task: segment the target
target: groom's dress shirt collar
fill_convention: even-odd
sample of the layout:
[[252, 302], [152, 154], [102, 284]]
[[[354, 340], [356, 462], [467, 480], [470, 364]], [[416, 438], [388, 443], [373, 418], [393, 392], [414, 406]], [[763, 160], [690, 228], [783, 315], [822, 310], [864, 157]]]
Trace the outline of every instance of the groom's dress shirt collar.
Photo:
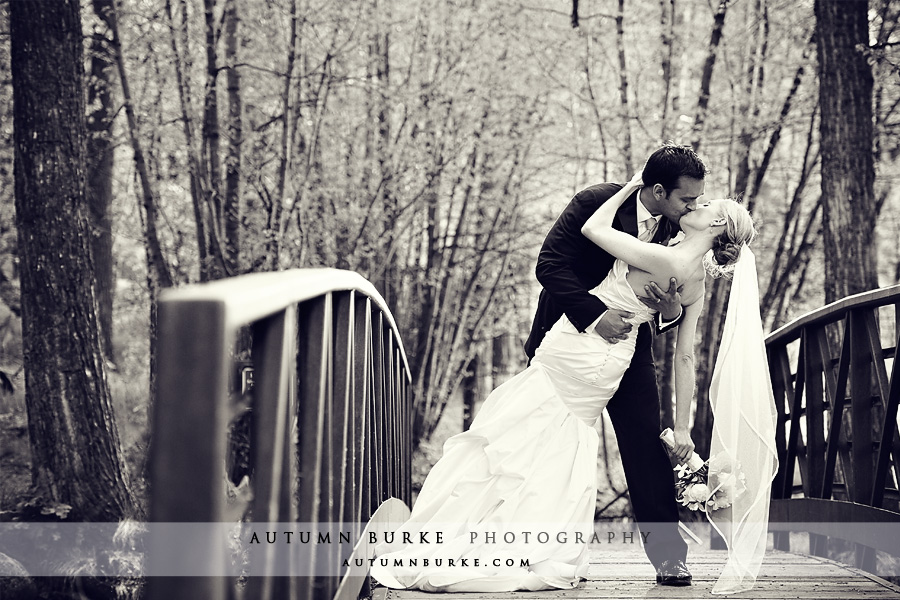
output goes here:
[[[655, 229], [659, 222], [661, 215], [652, 215], [641, 200], [640, 196], [642, 188], [636, 192], [636, 218], [638, 226], [638, 237], [643, 241], [649, 241], [649, 239], [644, 239], [646, 233], [652, 229], [655, 233]], [[653, 237], [651, 233], [649, 237]]]
[[638, 223], [642, 223], [644, 221], [649, 218], [655, 218], [646, 207], [642, 201], [640, 196], [643, 188], [639, 188], [636, 193], [636, 203], [637, 219]]

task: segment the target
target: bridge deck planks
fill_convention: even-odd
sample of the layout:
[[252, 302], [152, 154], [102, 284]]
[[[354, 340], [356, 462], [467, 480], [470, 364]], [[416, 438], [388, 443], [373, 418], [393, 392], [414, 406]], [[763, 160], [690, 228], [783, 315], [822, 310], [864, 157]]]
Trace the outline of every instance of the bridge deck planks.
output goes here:
[[[714, 596], [711, 592], [725, 559], [725, 552], [712, 550], [691, 550], [687, 562], [693, 576], [693, 585], [688, 587], [668, 587], [655, 585], [655, 572], [642, 552], [594, 547], [591, 552], [588, 580], [575, 590], [551, 590], [535, 592], [485, 593], [462, 593], [445, 596], [460, 599], [545, 600], [557, 598], [584, 600], [624, 599], [641, 598], [649, 600], [710, 598], [723, 597], [768, 600], [807, 599], [825, 600], [900, 599], [900, 587], [859, 569], [818, 557], [775, 551], [767, 551], [756, 585], [752, 590], [728, 596]], [[387, 590], [379, 586], [374, 595], [374, 600], [434, 600], [436, 594], [412, 590], [407, 591]]]

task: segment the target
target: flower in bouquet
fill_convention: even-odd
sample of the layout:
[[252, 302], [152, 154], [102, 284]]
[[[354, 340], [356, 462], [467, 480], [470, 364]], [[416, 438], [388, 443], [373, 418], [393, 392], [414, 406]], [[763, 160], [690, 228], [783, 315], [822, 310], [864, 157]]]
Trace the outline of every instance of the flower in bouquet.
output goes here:
[[745, 477], [738, 466], [722, 453], [703, 463], [698, 469], [693, 470], [682, 464], [676, 466], [676, 498], [679, 503], [691, 510], [707, 512], [728, 508], [746, 490]]
[[740, 468], [740, 465], [733, 460], [723, 451], [708, 460], [709, 485], [715, 492], [707, 502], [708, 510], [715, 510], [731, 506], [735, 500], [746, 491], [746, 477]]

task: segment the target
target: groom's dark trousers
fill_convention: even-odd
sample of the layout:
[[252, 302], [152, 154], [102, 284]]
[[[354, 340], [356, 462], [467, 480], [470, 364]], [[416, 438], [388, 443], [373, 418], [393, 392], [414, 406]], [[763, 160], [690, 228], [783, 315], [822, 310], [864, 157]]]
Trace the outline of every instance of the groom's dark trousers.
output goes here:
[[[686, 560], [687, 547], [677, 530], [678, 514], [672, 467], [660, 440], [660, 401], [651, 349], [652, 341], [651, 325], [644, 323], [639, 328], [634, 357], [607, 409], [616, 434], [634, 515], [646, 539], [645, 550], [651, 562], [656, 566], [668, 559]], [[622, 187], [616, 184], [597, 184], [577, 194], [561, 214], [546, 237], [540, 252], [536, 269], [537, 278], [543, 287], [531, 331], [525, 345], [526, 355], [531, 359], [547, 332], [564, 312], [579, 331], [585, 331], [607, 309], [602, 301], [588, 292], [599, 284], [611, 270], [615, 258], [581, 235], [581, 227], [597, 208]], [[618, 209], [613, 226], [632, 235], [637, 235], [637, 192]], [[653, 242], [666, 243], [677, 230], [677, 226], [662, 217]], [[658, 282], [665, 290], [669, 282]]]

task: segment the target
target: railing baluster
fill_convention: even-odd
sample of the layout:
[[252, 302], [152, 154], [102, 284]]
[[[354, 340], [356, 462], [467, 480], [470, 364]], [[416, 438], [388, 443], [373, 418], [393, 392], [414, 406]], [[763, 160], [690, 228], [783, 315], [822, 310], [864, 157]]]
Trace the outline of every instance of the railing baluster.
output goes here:
[[[890, 425], [892, 431], [885, 433], [885, 413], [888, 408], [890, 389], [890, 382], [885, 365], [884, 352], [881, 343], [878, 324], [876, 319], [877, 309], [871, 309], [864, 312], [869, 352], [873, 359], [873, 364], [880, 401], [877, 415], [873, 409], [873, 415], [876, 428], [874, 432], [879, 445], [878, 455], [881, 456], [881, 445], [885, 446], [885, 457], [893, 457], [893, 463], [896, 472], [900, 474], [900, 436], [896, 432], [896, 423]], [[872, 500], [878, 497], [878, 504], [872, 504], [880, 507], [884, 498], [884, 487], [888, 482], [894, 489], [898, 489], [898, 482], [890, 474], [889, 469], [885, 469], [879, 478], [877, 465], [872, 496]]]
[[[850, 311], [851, 355], [850, 381], [851, 387], [851, 405], [852, 457], [854, 477], [853, 501], [864, 504], [870, 500], [873, 494], [875, 460], [873, 444], [872, 389], [872, 356], [868, 349], [864, 308]], [[874, 550], [857, 544], [856, 551], [857, 566], [871, 571], [874, 567]]]
[[[291, 428], [293, 423], [290, 387], [292, 368], [295, 358], [296, 309], [292, 307], [254, 325], [252, 354], [255, 367], [254, 409], [254, 430], [252, 441], [255, 447], [253, 517], [259, 523], [278, 523], [293, 520], [291, 489], [291, 481], [284, 475], [290, 472], [290, 465], [293, 460]], [[285, 572], [290, 564], [286, 546], [266, 544], [254, 556], [256, 563], [252, 567], [253, 576], [247, 583], [251, 597], [267, 600], [285, 597], [287, 582], [284, 577], [272, 578], [277, 571]]]
[[[887, 391], [882, 429], [882, 436], [876, 466], [875, 483], [870, 504], [877, 507], [882, 506], [884, 493], [884, 485], [889, 463], [889, 456], [893, 450], [895, 462], [897, 458], [897, 452], [891, 448], [889, 441], [896, 438], [897, 433], [897, 422], [898, 402], [900, 402], [900, 383], [897, 375], [900, 370], [900, 360], [895, 356], [893, 363]], [[898, 337], [895, 347], [900, 347], [900, 337]]]
[[[810, 327], [804, 331], [804, 352], [801, 356], [798, 370], [803, 369], [805, 373], [805, 397], [806, 401], [805, 416], [807, 439], [807, 476], [804, 487], [806, 497], [814, 497], [824, 486], [825, 466], [824, 397], [823, 377], [827, 377], [827, 360], [819, 351], [816, 341], [821, 331], [816, 327]], [[809, 551], [812, 555], [823, 556], [826, 552], [826, 539], [819, 535], [809, 534]]]
[[361, 523], [372, 514], [370, 500], [371, 464], [371, 437], [369, 433], [371, 426], [371, 412], [370, 407], [372, 394], [371, 383], [371, 309], [369, 299], [356, 304], [356, 320], [355, 341], [357, 357], [355, 368], [358, 395], [357, 408], [358, 417], [355, 423], [356, 438], [358, 446], [358, 472], [356, 478], [356, 520]]
[[815, 341], [818, 336], [817, 328], [810, 328], [805, 331], [804, 352], [801, 356], [802, 365], [798, 366], [798, 370], [802, 367], [805, 371], [805, 392], [806, 406], [805, 410], [807, 461], [807, 480], [805, 484], [805, 493], [807, 497], [814, 497], [818, 491], [822, 489], [825, 469], [824, 418], [824, 401], [823, 375], [826, 369], [827, 360], [818, 352], [817, 345]]
[[[789, 380], [785, 382], [785, 375], [780, 367], [782, 360], [786, 361], [786, 349], [784, 345], [771, 345], [767, 348], [770, 376], [773, 386], [773, 394], [777, 413], [776, 428], [776, 449], [779, 459], [778, 469], [773, 487], [773, 497], [783, 498], [784, 487], [783, 483], [786, 479], [786, 461], [782, 458], [786, 456], [786, 425], [787, 417], [785, 405], [787, 401], [787, 388], [791, 385]], [[775, 550], [790, 551], [790, 537], [788, 532], [775, 532], [773, 540]]]
[[[397, 423], [398, 409], [396, 390], [394, 385], [393, 338], [391, 330], [387, 329], [382, 333], [386, 339], [385, 344], [385, 367], [384, 371], [386, 380], [387, 396], [388, 404], [386, 414], [389, 423]], [[388, 448], [388, 462], [390, 487], [389, 492], [389, 497], [398, 497], [399, 459], [397, 452], [397, 435], [398, 431], [396, 427], [391, 427], [387, 436]]]
[[[776, 449], [780, 458], [786, 456], [786, 424], [788, 417], [786, 407], [788, 402], [787, 389], [791, 384], [789, 378], [786, 382], [784, 372], [780, 367], [783, 360], [786, 360], [786, 350], [783, 345], [768, 347], [768, 359], [770, 375], [773, 386], [773, 393], [777, 415], [776, 428]], [[786, 460], [779, 460], [778, 471], [773, 489], [775, 494], [781, 497], [785, 475]]]
[[373, 400], [375, 433], [374, 438], [373, 473], [376, 479], [372, 505], [377, 506], [387, 498], [385, 477], [386, 473], [385, 462], [387, 458], [384, 426], [385, 420], [384, 356], [381, 314], [374, 315], [372, 336], [373, 348], [373, 361], [374, 391]]
[[[323, 383], [327, 375], [328, 361], [328, 345], [330, 337], [323, 326], [326, 314], [330, 312], [331, 298], [327, 296], [303, 303], [298, 318], [299, 327], [298, 371], [300, 375], [298, 420], [299, 424], [299, 460], [300, 464], [298, 496], [299, 500], [299, 522], [318, 524], [324, 492], [322, 488], [325, 420], [326, 404], [328, 397], [327, 390]], [[299, 598], [312, 598], [318, 583], [318, 577], [300, 579]], [[321, 571], [320, 554], [312, 550], [311, 555], [310, 573]]]
[[[790, 387], [790, 369], [785, 354], [780, 364], [784, 374], [784, 378], [788, 383], [786, 388], [790, 402], [790, 429], [788, 434], [787, 455], [782, 497], [787, 498], [792, 497], [795, 462], [801, 454], [800, 420], [802, 413], [802, 401], [804, 390], [804, 381], [805, 371], [800, 362], [805, 353], [804, 348], [805, 338], [801, 336], [797, 371], [794, 385]], [[805, 470], [801, 464], [800, 472], [804, 490], [807, 488]]]
[[[334, 305], [333, 362], [334, 366], [333, 441], [333, 452], [336, 458], [335, 481], [336, 502], [333, 517], [338, 532], [346, 531], [352, 517], [351, 497], [352, 463], [353, 445], [350, 440], [353, 394], [353, 334], [354, 296], [353, 292], [342, 292], [336, 294]], [[344, 544], [334, 544], [334, 558], [336, 565], [340, 566], [353, 549]]]
[[[336, 463], [334, 434], [335, 430], [334, 361], [333, 345], [334, 321], [334, 291], [326, 296], [326, 310], [322, 320], [323, 334], [327, 341], [323, 353], [325, 367], [320, 375], [320, 385], [323, 389], [326, 410], [322, 444], [323, 450], [322, 491], [323, 497], [319, 507], [317, 522], [324, 525], [334, 536], [333, 525], [335, 514], [335, 485]], [[322, 574], [336, 575], [338, 566], [335, 562], [334, 550], [337, 542], [323, 545], [318, 558], [323, 561], [319, 570]], [[316, 580], [316, 597], [329, 598], [333, 596], [337, 586], [337, 577], [323, 575]]]
[[[842, 425], [846, 403], [846, 393], [850, 361], [850, 339], [846, 325], [842, 343], [842, 347], [838, 362], [838, 373], [831, 394], [831, 421], [827, 440], [825, 470], [823, 485], [820, 497], [830, 499], [833, 492], [833, 483], [836, 465], [836, 459], [839, 449], [842, 453], [842, 470], [846, 485], [848, 481], [848, 476], [852, 478], [852, 469], [846, 468], [850, 465], [849, 452], [845, 444], [841, 444], [841, 437]], [[819, 341], [820, 352], [825, 353], [828, 348], [824, 330], [820, 330]]]
[[850, 313], [851, 359], [850, 374], [851, 398], [851, 431], [852, 439], [851, 454], [854, 477], [851, 499], [856, 502], [866, 503], [871, 496], [874, 469], [871, 409], [871, 367], [865, 339], [865, 323], [859, 311], [855, 310]]

